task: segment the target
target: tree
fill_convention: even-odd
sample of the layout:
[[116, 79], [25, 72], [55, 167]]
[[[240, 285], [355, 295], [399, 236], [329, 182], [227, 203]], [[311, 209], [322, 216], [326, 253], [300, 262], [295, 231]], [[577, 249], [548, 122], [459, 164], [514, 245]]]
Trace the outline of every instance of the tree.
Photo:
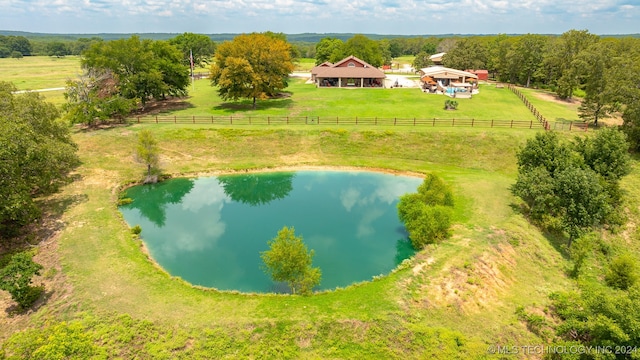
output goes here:
[[486, 69], [488, 55], [487, 52], [487, 47], [476, 38], [464, 38], [458, 40], [453, 48], [450, 49], [443, 58], [443, 64], [448, 67], [461, 70], [472, 69]]
[[513, 45], [511, 49], [507, 54], [507, 58], [509, 63], [508, 68], [512, 74], [512, 78], [517, 79], [519, 83], [524, 83], [526, 87], [530, 87], [531, 79], [541, 71], [544, 58], [544, 50], [546, 46], [548, 38], [542, 35], [531, 34], [527, 34], [518, 38]]
[[560, 215], [563, 228], [569, 235], [569, 240], [567, 245], [570, 249], [572, 240], [582, 235], [586, 231], [605, 223], [606, 217], [611, 211], [610, 205], [607, 201], [607, 195], [599, 180], [598, 176], [594, 171], [571, 166], [558, 172], [554, 177], [555, 181], [554, 194], [557, 198], [557, 211]]
[[80, 163], [76, 153], [77, 148], [70, 135], [68, 124], [59, 120], [59, 112], [53, 104], [47, 103], [38, 93], [12, 94], [16, 89], [12, 84], [0, 81], [0, 160], [0, 222], [0, 234], [5, 235], [13, 233], [21, 227], [39, 216], [39, 209], [33, 200], [35, 197], [49, 194], [57, 190], [59, 186], [68, 180], [67, 174]]
[[189, 68], [182, 63], [182, 55], [178, 49], [166, 42], [162, 41], [142, 40], [137, 36], [132, 36], [131, 38], [95, 43], [83, 53], [82, 67], [89, 72], [102, 73], [111, 72], [120, 96], [129, 99], [138, 99], [144, 105], [151, 98], [158, 100], [162, 100], [168, 96], [182, 96], [186, 94], [189, 83]]
[[518, 177], [511, 189], [513, 194], [519, 197], [527, 204], [532, 220], [557, 219], [562, 228], [569, 236], [568, 246], [570, 247], [573, 240], [588, 231], [604, 224], [617, 222], [620, 217], [620, 203], [622, 196], [618, 183], [623, 176], [629, 173], [630, 158], [626, 151], [628, 144], [620, 131], [614, 129], [600, 131], [591, 139], [577, 139], [569, 143], [562, 143], [554, 132], [547, 132], [527, 141], [526, 145], [518, 151]]
[[194, 66], [203, 66], [210, 63], [209, 62], [215, 51], [215, 44], [208, 35], [197, 34], [186, 32], [180, 35], [179, 35], [174, 38], [169, 40], [169, 43], [177, 47], [182, 52], [182, 63], [190, 67], [191, 57], [192, 56]]
[[211, 68], [211, 84], [218, 87], [218, 93], [222, 99], [236, 101], [241, 98], [252, 99], [252, 107], [256, 109], [256, 100], [265, 99], [276, 94], [288, 86], [288, 77], [294, 68], [291, 57], [291, 46], [283, 40], [262, 34], [255, 33], [236, 36], [232, 41], [223, 43], [218, 47], [215, 57], [215, 62]]
[[336, 38], [332, 38], [328, 37], [320, 40], [316, 45], [316, 55], [315, 57], [317, 66], [325, 62], [330, 61], [330, 59], [335, 58], [341, 59], [344, 58], [344, 54], [342, 52], [342, 48], [344, 44], [342, 40]]
[[0, 289], [4, 290], [10, 293], [13, 300], [17, 302], [21, 309], [26, 309], [32, 305], [44, 291], [44, 287], [35, 287], [31, 286], [32, 277], [39, 274], [43, 266], [34, 262], [31, 255], [25, 252], [21, 252], [12, 256], [9, 262], [4, 268], [0, 269]]
[[631, 172], [631, 158], [628, 152], [629, 146], [626, 135], [621, 131], [616, 128], [606, 128], [597, 132], [596, 136], [584, 138], [576, 137], [575, 142], [575, 148], [582, 156], [586, 165], [601, 176], [608, 181], [617, 181]]
[[138, 135], [138, 143], [136, 149], [136, 157], [137, 161], [145, 165], [147, 169], [147, 176], [148, 178], [152, 176], [152, 171], [157, 171], [159, 164], [159, 150], [156, 139], [155, 139], [150, 131], [145, 129], [140, 131]]
[[585, 96], [578, 109], [579, 117], [587, 121], [593, 121], [595, 126], [598, 126], [598, 120], [602, 118], [607, 117], [620, 109], [620, 104], [617, 98], [620, 86], [620, 82], [616, 81], [616, 75], [629, 76], [629, 74], [620, 75], [616, 68], [618, 67], [612, 42], [598, 42], [591, 45], [579, 53], [574, 61], [576, 68], [579, 73], [585, 92]]
[[333, 52], [330, 61], [335, 62], [342, 60], [344, 57], [352, 55], [366, 62], [375, 67], [381, 67], [384, 61], [383, 54], [378, 43], [374, 40], [370, 39], [363, 35], [357, 34], [345, 42], [340, 52]]
[[309, 251], [303, 241], [302, 237], [296, 237], [294, 228], [283, 227], [278, 233], [276, 237], [272, 239], [268, 242], [269, 250], [261, 252], [261, 257], [264, 263], [264, 271], [271, 276], [274, 281], [282, 281], [287, 282], [293, 294], [299, 293], [303, 295], [309, 295], [314, 287], [320, 283], [321, 275], [320, 269], [312, 267], [313, 250]]
[[399, 218], [404, 224], [409, 234], [409, 237], [414, 248], [418, 250], [431, 243], [438, 243], [450, 237], [451, 217], [452, 208], [454, 204], [453, 195], [450, 189], [440, 178], [433, 174], [428, 174], [418, 189], [417, 193], [410, 193], [402, 196], [398, 204], [398, 212]]
[[546, 53], [545, 63], [549, 70], [553, 75], [551, 81], [556, 83], [556, 92], [559, 97], [565, 99], [571, 99], [574, 91], [580, 83], [580, 79], [579, 62], [575, 61], [581, 51], [587, 48], [592, 44], [598, 41], [598, 36], [591, 34], [586, 30], [569, 30], [551, 43]]
[[429, 54], [423, 51], [422, 51], [416, 55], [412, 64], [413, 68], [417, 70], [433, 65], [433, 63], [431, 59]]
[[62, 107], [66, 113], [65, 116], [72, 123], [78, 123], [93, 126], [98, 122], [102, 122], [108, 119], [122, 119], [132, 111], [136, 106], [136, 99], [127, 99], [118, 93], [115, 81], [110, 71], [99, 73], [92, 71], [88, 71], [76, 81], [68, 80], [66, 85], [66, 89], [64, 95], [67, 102]]
[[52, 41], [54, 42], [49, 42], [46, 47], [47, 51], [47, 55], [50, 56], [62, 57], [70, 54], [70, 50], [68, 48], [66, 44], [60, 41]]

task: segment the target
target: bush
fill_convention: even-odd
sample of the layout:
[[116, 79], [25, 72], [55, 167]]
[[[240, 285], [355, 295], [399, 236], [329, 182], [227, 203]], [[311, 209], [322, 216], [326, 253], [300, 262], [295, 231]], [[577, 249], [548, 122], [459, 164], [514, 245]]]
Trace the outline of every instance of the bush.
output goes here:
[[413, 247], [418, 250], [424, 248], [427, 244], [438, 243], [450, 237], [451, 218], [452, 208], [454, 204], [452, 192], [446, 184], [438, 177], [432, 174], [428, 174], [418, 189], [418, 192], [406, 194], [401, 197], [398, 206], [398, 214], [400, 219], [404, 224], [408, 232]]
[[617, 257], [612, 260], [609, 266], [609, 268], [605, 276], [605, 281], [608, 286], [622, 290], [626, 290], [633, 286], [638, 281], [637, 262], [631, 255], [625, 254]]
[[458, 102], [455, 100], [447, 99], [445, 102], [444, 110], [456, 110], [458, 105]]
[[35, 287], [31, 286], [31, 280], [34, 275], [39, 275], [43, 266], [34, 262], [31, 254], [24, 252], [13, 255], [9, 262], [0, 272], [0, 289], [7, 291], [11, 294], [13, 300], [17, 302], [21, 309], [25, 309], [31, 306], [39, 297], [44, 291], [44, 287]]
[[140, 234], [142, 230], [140, 226], [141, 225], [135, 225], [135, 226], [131, 228], [131, 233], [135, 235], [139, 235]]

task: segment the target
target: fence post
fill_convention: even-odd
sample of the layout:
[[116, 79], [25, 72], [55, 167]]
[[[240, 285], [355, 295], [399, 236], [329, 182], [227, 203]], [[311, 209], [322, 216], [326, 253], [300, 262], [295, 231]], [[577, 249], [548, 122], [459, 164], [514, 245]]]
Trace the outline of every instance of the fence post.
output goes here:
[[157, 124], [158, 122], [158, 116], [156, 114], [155, 118]]
[[374, 124], [377, 125], [377, 117], [375, 117], [375, 120]]
[[233, 118], [234, 117], [230, 116], [230, 125], [233, 125]]
[[436, 118], [435, 117], [433, 118], [432, 127], [435, 127]]
[[513, 128], [513, 120], [511, 120], [511, 126], [509, 127]]
[[251, 116], [249, 116], [249, 125], [251, 125], [252, 124], [251, 120]]
[[268, 125], [270, 125], [270, 118], [268, 115], [267, 119], [268, 121]]
[[358, 118], [356, 115], [355, 120], [355, 124], [358, 125]]
[[336, 124], [339, 124], [339, 118], [340, 117], [336, 116]]
[[394, 118], [394, 126], [395, 126], [397, 122], [397, 118]]
[[493, 118], [491, 121], [491, 128], [493, 128], [494, 122]]
[[416, 125], [416, 119], [414, 116], [413, 122], [414, 128]]
[[195, 125], [195, 115], [193, 115], [193, 122]]
[[531, 121], [530, 124], [530, 129], [532, 129], [533, 121]]
[[588, 128], [588, 123], [585, 123], [585, 132], [587, 132]]
[[472, 122], [471, 123], [472, 127], [474, 127], [474, 118], [472, 118]]
[[452, 127], [456, 126], [455, 125], [455, 118], [452, 118]]

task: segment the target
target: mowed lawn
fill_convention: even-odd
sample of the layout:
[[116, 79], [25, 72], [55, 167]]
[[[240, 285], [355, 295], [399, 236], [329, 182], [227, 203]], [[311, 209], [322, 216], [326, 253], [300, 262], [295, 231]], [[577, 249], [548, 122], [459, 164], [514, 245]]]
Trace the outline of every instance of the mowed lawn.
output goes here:
[[492, 85], [481, 85], [479, 94], [470, 99], [458, 99], [458, 109], [454, 111], [444, 109], [444, 102], [450, 98], [443, 95], [427, 94], [415, 88], [374, 89], [370, 88], [359, 89], [317, 88], [312, 84], [307, 83], [305, 79], [293, 78], [285, 92], [286, 96], [277, 99], [259, 100], [254, 111], [250, 100], [224, 101], [218, 96], [217, 89], [206, 79], [196, 81], [189, 89], [189, 97], [185, 100], [188, 104], [185, 109], [165, 111], [165, 114], [180, 116], [203, 115], [277, 116], [324, 117], [396, 118], [443, 119], [523, 120], [527, 121], [536, 120], [516, 95], [507, 89], [499, 89]]
[[[164, 113], [178, 116], [185, 115], [226, 115], [233, 114], [251, 116], [300, 116], [341, 117], [418, 118], [502, 120], [521, 120], [530, 121], [535, 119], [518, 98], [507, 89], [499, 89], [490, 84], [481, 86], [479, 94], [470, 99], [458, 99], [458, 110], [452, 111], [444, 110], [444, 102], [449, 97], [422, 93], [419, 89], [411, 88], [379, 89], [341, 89], [331, 88], [319, 89], [302, 78], [292, 78], [282, 98], [259, 101], [257, 109], [253, 111], [250, 100], [235, 101], [222, 101], [208, 79], [197, 80], [188, 88], [189, 94], [182, 109], [174, 111], [170, 109]], [[77, 79], [81, 73], [79, 57], [71, 56], [61, 58], [41, 56], [33, 56], [20, 59], [0, 59], [0, 71], [3, 81], [13, 82], [19, 90], [29, 90], [64, 87], [67, 80]], [[569, 103], [565, 104], [545, 100], [536, 95], [542, 91], [523, 89], [530, 100], [549, 120], [560, 119], [577, 119], [577, 106]], [[64, 103], [64, 91], [52, 91], [40, 93], [48, 100], [59, 106]], [[306, 71], [313, 66], [313, 59], [300, 59], [297, 71]]]

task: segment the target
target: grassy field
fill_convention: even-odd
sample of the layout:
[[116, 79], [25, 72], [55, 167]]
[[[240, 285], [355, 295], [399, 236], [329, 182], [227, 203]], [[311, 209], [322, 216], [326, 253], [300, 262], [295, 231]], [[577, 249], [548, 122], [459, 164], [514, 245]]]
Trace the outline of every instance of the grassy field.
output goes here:
[[[97, 357], [154, 359], [195, 358], [435, 358], [501, 358], [487, 353], [487, 345], [541, 345], [546, 341], [530, 331], [516, 314], [519, 307], [542, 313], [549, 304], [549, 292], [575, 287], [565, 273], [570, 264], [561, 241], [532, 227], [520, 213], [509, 190], [517, 171], [515, 153], [536, 131], [504, 129], [444, 128], [435, 129], [320, 126], [299, 128], [252, 126], [237, 128], [203, 125], [133, 125], [93, 130], [75, 129], [74, 135], [82, 162], [72, 182], [54, 197], [41, 200], [50, 214], [43, 223], [54, 235], [35, 239], [42, 241], [35, 259], [46, 266], [38, 282], [45, 283], [49, 295], [34, 313], [23, 314], [0, 313], [0, 340], [12, 356], [28, 346], [29, 333], [44, 341], [73, 339], [93, 349]], [[140, 240], [134, 239], [116, 207], [119, 191], [125, 185], [139, 180], [145, 170], [133, 160], [138, 131], [149, 128], [160, 143], [162, 171], [173, 176], [260, 170], [337, 167], [418, 173], [436, 172], [454, 187], [456, 205], [453, 238], [439, 245], [427, 247], [393, 273], [375, 280], [308, 297], [246, 294], [195, 288], [158, 268], [146, 254]], [[445, 97], [424, 94], [416, 89], [318, 89], [295, 79], [290, 85], [291, 97], [262, 103], [258, 110], [250, 110], [245, 103], [223, 104], [206, 80], [197, 81], [188, 107], [171, 114], [316, 114], [347, 116], [452, 116], [440, 109]], [[497, 118], [531, 117], [518, 98], [509, 91], [485, 85], [477, 97], [461, 102], [455, 117], [491, 116]], [[638, 208], [640, 170], [623, 183], [633, 210]], [[0, 291], [0, 308], [9, 309], [9, 296]]]
[[519, 98], [507, 89], [498, 89], [493, 86], [482, 86], [479, 94], [470, 99], [458, 99], [458, 110], [452, 111], [444, 110], [444, 101], [450, 98], [440, 95], [426, 94], [415, 88], [375, 89], [355, 89], [317, 88], [312, 84], [307, 84], [304, 79], [292, 78], [286, 91], [290, 96], [267, 101], [259, 101], [256, 110], [252, 110], [251, 101], [225, 102], [220, 99], [215, 88], [206, 80], [197, 80], [190, 90], [190, 95], [180, 110], [168, 109], [164, 112], [179, 116], [200, 115], [224, 115], [235, 114], [245, 116], [276, 116], [365, 117], [440, 118], [444, 119], [459, 118], [514, 120], [523, 120], [530, 121], [535, 119]]
[[[549, 240], [532, 227], [512, 207], [514, 200], [508, 190], [516, 172], [514, 150], [534, 133], [530, 131], [483, 131], [471, 128], [433, 131], [403, 131], [321, 128], [306, 130], [250, 128], [232, 129], [207, 126], [137, 125], [75, 133], [83, 164], [78, 170], [77, 180], [50, 202], [64, 224], [57, 240], [57, 250], [43, 249], [36, 259], [48, 265], [44, 279], [52, 293], [46, 304], [31, 318], [19, 315], [10, 319], [3, 313], [0, 320], [9, 332], [23, 327], [58, 324], [75, 324], [110, 356], [164, 358], [178, 357], [193, 358], [235, 354], [242, 357], [323, 358], [419, 358], [484, 357], [488, 343], [510, 344], [541, 343], [515, 316], [516, 307], [545, 307], [549, 291], [571, 287], [563, 272], [568, 262]], [[168, 173], [181, 174], [264, 168], [332, 166], [385, 169], [389, 171], [436, 172], [454, 186], [457, 206], [453, 239], [441, 245], [428, 248], [396, 273], [375, 281], [309, 297], [223, 293], [195, 288], [157, 269], [132, 237], [115, 206], [118, 186], [140, 178], [143, 169], [132, 160], [136, 133], [146, 127], [161, 141], [163, 169]]]

